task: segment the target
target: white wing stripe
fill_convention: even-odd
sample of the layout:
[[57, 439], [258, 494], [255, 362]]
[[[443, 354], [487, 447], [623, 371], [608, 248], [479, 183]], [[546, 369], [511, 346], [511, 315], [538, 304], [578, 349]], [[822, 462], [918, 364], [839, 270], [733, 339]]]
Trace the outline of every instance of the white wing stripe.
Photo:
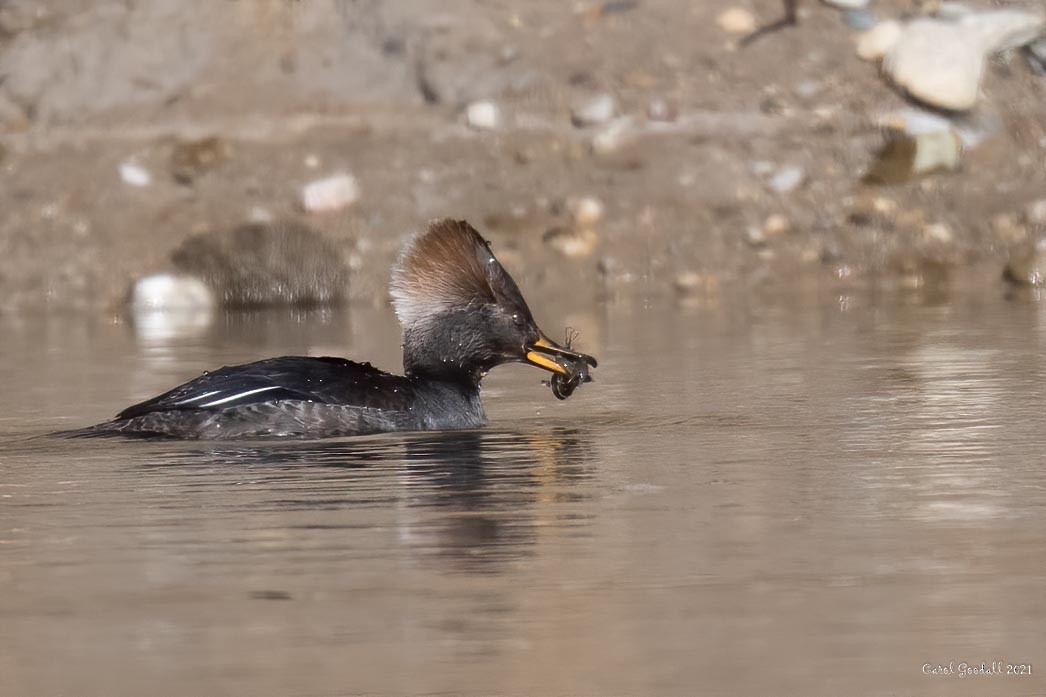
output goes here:
[[258, 388], [239, 393], [220, 399], [199, 405], [202, 407], [210, 407], [215, 406], [232, 401], [255, 394], [277, 389], [281, 389], [280, 385]]
[[219, 390], [213, 390], [194, 397], [179, 401], [174, 404], [178, 405], [187, 404], [196, 401], [200, 400], [218, 393], [221, 391]]

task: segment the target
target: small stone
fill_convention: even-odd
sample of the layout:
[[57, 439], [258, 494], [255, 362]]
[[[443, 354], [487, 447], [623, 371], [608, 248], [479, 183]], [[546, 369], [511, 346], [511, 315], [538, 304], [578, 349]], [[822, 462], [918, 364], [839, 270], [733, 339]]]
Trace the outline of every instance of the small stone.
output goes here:
[[714, 294], [719, 288], [719, 277], [714, 274], [704, 274], [689, 270], [678, 273], [673, 280], [673, 287], [677, 294], [684, 296], [694, 295], [699, 293]]
[[876, 160], [862, 180], [866, 183], [886, 185], [901, 183], [916, 177], [939, 171], [948, 171], [957, 169], [960, 163], [962, 152], [962, 141], [953, 131], [925, 133], [915, 136], [899, 135], [889, 140], [877, 154]]
[[790, 222], [787, 217], [781, 214], [772, 214], [765, 219], [763, 226], [763, 231], [767, 237], [772, 237], [781, 235], [789, 231], [791, 227]]
[[866, 7], [870, 4], [871, 0], [821, 0], [824, 4], [841, 9], [861, 9]]
[[124, 162], [119, 165], [119, 174], [123, 182], [129, 185], [141, 188], [149, 186], [152, 182], [152, 177], [149, 171], [137, 164], [130, 162]]
[[649, 120], [659, 122], [672, 122], [676, 121], [679, 115], [678, 107], [674, 104], [661, 98], [652, 100], [648, 105], [647, 110], [647, 116]]
[[848, 9], [844, 14], [844, 20], [849, 27], [858, 31], [867, 31], [875, 27], [878, 23], [878, 19], [874, 12], [863, 8], [858, 9]]
[[172, 151], [170, 169], [172, 175], [177, 182], [184, 184], [190, 184], [198, 177], [215, 168], [229, 157], [231, 150], [223, 139], [216, 137], [209, 137], [200, 140], [176, 143]]
[[755, 31], [757, 27], [757, 23], [756, 19], [752, 13], [745, 9], [737, 7], [731, 7], [720, 13], [717, 18], [717, 24], [726, 32], [732, 34], [749, 34]]
[[317, 169], [321, 164], [321, 159], [317, 155], [309, 153], [311, 154], [306, 155], [304, 159], [304, 164], [306, 168], [311, 169]]
[[775, 171], [775, 163], [768, 161], [760, 160], [752, 163], [751, 168], [752, 173], [757, 176], [764, 177], [768, 176]]
[[304, 186], [301, 191], [301, 203], [304, 210], [311, 213], [319, 213], [337, 211], [350, 206], [358, 200], [360, 193], [359, 187], [355, 177], [347, 173], [341, 173], [326, 178], [313, 181]]
[[1046, 76], [1046, 36], [1033, 42], [1026, 47], [1026, 54], [1029, 65], [1036, 74], [1040, 76]]
[[611, 94], [603, 93], [591, 99], [572, 111], [571, 120], [576, 127], [585, 127], [609, 123], [616, 115], [618, 107], [615, 99]]
[[902, 35], [902, 26], [897, 20], [884, 20], [860, 35], [857, 40], [856, 53], [862, 59], [868, 61], [879, 61], [886, 55]]
[[1013, 255], [1005, 267], [1003, 275], [1006, 280], [1019, 285], [1041, 286], [1046, 285], [1046, 240], [1041, 240], [1035, 245], [1028, 245]]
[[684, 294], [692, 293], [700, 289], [704, 283], [704, 277], [699, 273], [692, 271], [685, 271], [676, 275], [673, 285], [677, 292]]
[[1028, 238], [1028, 232], [1025, 226], [1018, 221], [1015, 215], [1004, 213], [993, 216], [991, 223], [991, 228], [996, 241], [1005, 246], [1012, 246], [1026, 242]]
[[568, 202], [568, 207], [573, 217], [575, 226], [580, 227], [591, 227], [599, 223], [602, 219], [605, 213], [604, 204], [599, 199], [592, 196], [586, 196], [572, 200]]
[[945, 245], [950, 244], [954, 241], [954, 235], [950, 228], [944, 223], [937, 222], [931, 223], [923, 227], [921, 234], [924, 243]]
[[794, 166], [788, 166], [780, 169], [770, 178], [769, 183], [770, 188], [775, 192], [779, 194], [784, 194], [789, 193], [797, 189], [804, 181], [804, 172], [800, 167]]
[[275, 216], [267, 209], [261, 206], [252, 206], [248, 211], [247, 220], [252, 223], [270, 223], [275, 220]]
[[591, 142], [592, 150], [596, 155], [610, 155], [621, 149], [633, 136], [632, 120], [628, 116], [614, 120], [594, 135]]
[[1027, 205], [1024, 211], [1024, 217], [1027, 224], [1039, 226], [1046, 225], [1046, 197], [1032, 202]]
[[147, 276], [138, 280], [131, 289], [130, 304], [135, 311], [154, 310], [189, 310], [213, 307], [214, 297], [209, 287], [199, 278], [193, 276], [163, 273]]
[[763, 228], [753, 225], [747, 228], [745, 232], [745, 240], [750, 246], [758, 248], [767, 244], [767, 236]]
[[599, 240], [597, 233], [590, 228], [585, 228], [573, 230], [567, 230], [559, 228], [555, 228], [545, 233], [544, 240], [551, 248], [568, 258], [581, 258], [589, 256], [594, 250]]
[[466, 122], [471, 128], [479, 130], [492, 130], [498, 128], [501, 124], [501, 113], [499, 107], [494, 102], [487, 100], [482, 101], [477, 101], [469, 104], [466, 110]]
[[796, 85], [795, 90], [796, 95], [805, 99], [809, 99], [815, 96], [823, 90], [823, 85], [821, 82], [814, 80], [806, 80]]

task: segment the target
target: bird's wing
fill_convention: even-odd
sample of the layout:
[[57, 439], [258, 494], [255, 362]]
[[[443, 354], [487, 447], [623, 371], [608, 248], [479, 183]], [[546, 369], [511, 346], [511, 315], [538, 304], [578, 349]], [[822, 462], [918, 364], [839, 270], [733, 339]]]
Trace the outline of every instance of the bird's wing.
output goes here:
[[381, 408], [402, 408], [407, 397], [403, 378], [383, 372], [366, 363], [357, 363], [339, 358], [281, 357], [235, 366], [229, 366], [204, 374], [154, 398], [129, 407], [118, 415], [116, 419], [129, 419], [160, 411], [203, 410], [217, 410], [266, 402], [293, 400]]

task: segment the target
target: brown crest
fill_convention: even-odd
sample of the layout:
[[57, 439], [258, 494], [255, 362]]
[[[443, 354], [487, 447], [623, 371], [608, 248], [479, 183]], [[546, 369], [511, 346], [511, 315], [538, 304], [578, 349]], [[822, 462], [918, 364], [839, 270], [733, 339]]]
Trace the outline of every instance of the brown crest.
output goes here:
[[468, 222], [445, 218], [432, 221], [425, 232], [418, 234], [406, 245], [393, 269], [390, 290], [397, 315], [405, 328], [441, 312], [477, 303], [502, 303], [512, 312], [525, 311], [529, 319], [529, 311], [517, 287], [495, 258], [487, 243]]

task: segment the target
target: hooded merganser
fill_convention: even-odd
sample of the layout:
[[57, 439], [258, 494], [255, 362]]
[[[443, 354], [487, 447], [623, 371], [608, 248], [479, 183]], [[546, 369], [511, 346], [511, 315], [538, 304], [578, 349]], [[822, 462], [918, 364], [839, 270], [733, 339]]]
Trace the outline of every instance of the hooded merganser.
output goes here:
[[386, 373], [368, 364], [338, 358], [280, 357], [221, 369], [203, 375], [157, 397], [125, 409], [115, 419], [74, 433], [81, 435], [120, 434], [195, 439], [282, 437], [318, 438], [394, 431], [475, 428], [486, 424], [479, 388], [481, 379], [493, 366], [512, 361], [526, 362], [554, 373], [551, 385], [557, 398], [566, 399], [581, 382], [590, 381], [589, 368], [597, 365], [595, 358], [556, 344], [540, 331], [517, 285], [493, 255], [488, 244], [468, 222], [445, 219], [435, 221], [406, 245], [393, 270], [390, 291], [403, 332], [403, 376]]

